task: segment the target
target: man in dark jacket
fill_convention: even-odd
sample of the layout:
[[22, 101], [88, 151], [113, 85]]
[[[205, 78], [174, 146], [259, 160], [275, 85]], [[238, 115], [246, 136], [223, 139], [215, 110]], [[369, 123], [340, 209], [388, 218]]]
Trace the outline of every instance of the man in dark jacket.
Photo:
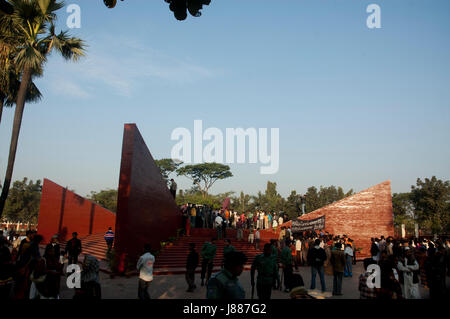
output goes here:
[[186, 280], [188, 284], [188, 288], [187, 292], [193, 292], [196, 287], [195, 282], [195, 271], [199, 263], [199, 256], [197, 252], [195, 250], [195, 243], [190, 243], [189, 246], [190, 251], [187, 258], [186, 265]]
[[320, 240], [316, 239], [313, 247], [311, 247], [308, 253], [308, 262], [311, 267], [311, 285], [310, 289], [314, 290], [316, 285], [316, 274], [319, 273], [320, 280], [321, 284], [322, 292], [326, 292], [326, 288], [324, 274], [324, 262], [327, 257], [324, 249], [320, 247]]
[[342, 295], [342, 282], [345, 264], [346, 263], [345, 254], [341, 249], [342, 245], [339, 241], [335, 245], [335, 249], [331, 251], [331, 255], [330, 262], [333, 267], [333, 295]]
[[65, 252], [68, 257], [68, 264], [77, 264], [78, 262], [78, 257], [82, 250], [81, 240], [80, 240], [76, 237], [78, 236], [77, 232], [73, 232], [75, 233], [72, 233], [73, 238], [69, 240], [66, 244], [66, 247]]
[[48, 255], [50, 250], [53, 250], [53, 252], [52, 256], [57, 256], [55, 257], [59, 259], [60, 253], [60, 246], [58, 242], [58, 235], [53, 235], [55, 236], [52, 236], [50, 243], [46, 246], [44, 254], [44, 258], [47, 258]]

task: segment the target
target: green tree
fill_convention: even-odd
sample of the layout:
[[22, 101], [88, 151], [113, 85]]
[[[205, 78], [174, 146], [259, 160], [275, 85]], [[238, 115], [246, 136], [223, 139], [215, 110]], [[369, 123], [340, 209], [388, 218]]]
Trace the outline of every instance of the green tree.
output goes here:
[[232, 200], [231, 206], [236, 210], [240, 212], [245, 212], [249, 210], [250, 210], [251, 195], [246, 194], [245, 195], [243, 191], [241, 191], [239, 196], [236, 196], [231, 198]]
[[406, 228], [409, 232], [414, 232], [415, 214], [415, 210], [414, 205], [411, 198], [411, 193], [394, 193], [392, 197], [392, 202], [394, 218], [394, 226], [399, 227], [404, 223]]
[[315, 210], [335, 202], [349, 196], [353, 194], [353, 190], [352, 189], [345, 193], [341, 187], [336, 187], [334, 186], [324, 187], [322, 185], [318, 191], [316, 187], [312, 186], [307, 189], [305, 201], [306, 207], [306, 212], [311, 212]]
[[431, 179], [427, 178], [423, 181], [419, 178], [417, 179], [416, 186], [411, 186], [411, 199], [415, 209], [415, 214], [422, 228], [430, 230], [433, 234], [437, 234], [447, 232], [450, 230], [450, 182], [439, 180], [434, 175]]
[[312, 186], [308, 188], [306, 193], [305, 194], [305, 209], [307, 213], [311, 212], [321, 207], [323, 207], [319, 198], [319, 194], [317, 188], [314, 186]]
[[297, 194], [295, 190], [293, 190], [286, 200], [284, 210], [291, 220], [297, 218], [299, 213], [301, 210], [301, 194]]
[[166, 159], [155, 160], [156, 165], [158, 166], [160, 170], [163, 177], [167, 184], [169, 183], [169, 178], [170, 174], [176, 171], [182, 163], [181, 161], [175, 161], [171, 159], [166, 158]]
[[[1, 36], [0, 43], [0, 124], [2, 119], [3, 109], [5, 107], [11, 107], [15, 104], [17, 95], [20, 85], [20, 72], [16, 69], [15, 59], [16, 49], [19, 45], [18, 39], [14, 35], [14, 30], [12, 16], [8, 15], [0, 15], [0, 32]], [[41, 98], [41, 94], [33, 82], [30, 82], [26, 98], [26, 102], [38, 102]]]
[[[33, 75], [42, 75], [45, 62], [52, 51], [57, 50], [65, 59], [77, 61], [84, 53], [84, 44], [82, 40], [74, 37], [69, 37], [67, 32], [55, 33], [54, 23], [57, 17], [56, 13], [59, 9], [63, 8], [64, 4], [55, 0], [10, 0], [15, 12], [11, 15], [12, 19], [13, 33], [19, 43], [14, 49], [15, 53], [15, 64], [17, 69], [21, 74], [21, 80], [19, 89], [17, 95], [15, 112], [10, 145], [7, 168], [0, 198], [0, 218], [3, 213], [5, 203], [7, 199], [12, 177], [19, 136], [27, 94]], [[2, 36], [0, 34], [0, 42], [3, 41]]]
[[4, 215], [6, 219], [12, 222], [19, 222], [36, 224], [38, 219], [40, 201], [42, 188], [40, 179], [35, 182], [31, 180], [29, 181], [25, 177], [22, 181], [15, 181], [12, 187], [5, 206], [5, 213]]
[[118, 191], [116, 190], [111, 189], [107, 189], [105, 190], [100, 190], [99, 192], [91, 191], [90, 195], [87, 196], [87, 198], [98, 204], [103, 207], [113, 212], [117, 212], [117, 207]]
[[277, 192], [276, 188], [277, 184], [274, 182], [267, 181], [267, 185], [266, 190], [264, 195], [265, 197], [265, 205], [264, 209], [267, 211], [275, 212], [282, 211], [284, 207], [284, 203], [285, 201], [283, 197]]
[[189, 165], [179, 168], [176, 170], [178, 176], [184, 176], [192, 180], [194, 185], [198, 186], [201, 192], [203, 197], [206, 197], [210, 188], [212, 187], [217, 180], [221, 180], [233, 176], [228, 165], [217, 163], [200, 163], [202, 164]]

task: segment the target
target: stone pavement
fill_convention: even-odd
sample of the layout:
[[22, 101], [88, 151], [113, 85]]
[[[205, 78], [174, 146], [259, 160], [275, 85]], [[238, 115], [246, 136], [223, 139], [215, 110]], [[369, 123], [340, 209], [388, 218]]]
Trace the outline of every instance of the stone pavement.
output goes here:
[[[155, 276], [149, 290], [151, 298], [166, 299], [205, 299], [206, 295], [206, 288], [200, 286], [200, 275], [196, 273], [196, 279], [197, 289], [192, 293], [186, 292], [187, 286], [184, 275], [169, 275]], [[129, 278], [121, 277], [110, 278], [109, 274], [101, 273], [100, 278], [102, 289], [102, 299], [137, 299], [138, 279], [137, 275]], [[363, 270], [362, 262], [358, 262], [353, 268], [353, 277], [343, 279], [343, 296], [331, 296], [333, 277], [325, 274], [327, 292], [323, 296], [320, 290], [311, 292], [311, 294], [321, 296], [327, 299], [359, 299], [358, 283], [358, 279]], [[250, 271], [244, 271], [240, 277], [240, 281], [246, 292], [246, 299], [251, 299]], [[299, 267], [299, 272], [302, 276], [307, 289], [310, 287], [311, 279], [310, 267]], [[72, 299], [74, 292], [66, 287], [65, 278], [62, 278], [61, 287], [61, 299]], [[273, 290], [272, 295], [272, 299], [288, 299], [290, 294], [277, 290]], [[421, 293], [423, 298], [428, 298], [428, 289], [421, 288]], [[316, 287], [320, 287], [320, 281], [318, 277], [316, 279]], [[255, 290], [255, 299], [257, 298]]]

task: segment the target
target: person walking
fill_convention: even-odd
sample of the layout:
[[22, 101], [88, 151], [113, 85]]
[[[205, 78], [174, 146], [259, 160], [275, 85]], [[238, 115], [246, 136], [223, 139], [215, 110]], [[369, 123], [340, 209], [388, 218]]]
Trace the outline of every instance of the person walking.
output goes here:
[[251, 271], [251, 285], [253, 290], [255, 286], [255, 279], [254, 281], [255, 271], [259, 272], [258, 273], [256, 285], [257, 291], [257, 295], [260, 300], [271, 300], [271, 294], [274, 284], [278, 286], [280, 283], [279, 273], [277, 264], [272, 257], [272, 245], [268, 243], [264, 245], [264, 253], [256, 256], [252, 264]]
[[148, 244], [144, 244], [144, 253], [139, 259], [137, 263], [137, 269], [139, 272], [138, 299], [143, 300], [147, 300], [151, 298], [149, 294], [148, 289], [150, 285], [153, 280], [153, 268], [155, 261], [155, 257], [151, 253], [151, 246]]
[[216, 231], [217, 229], [217, 235], [218, 239], [222, 239], [222, 230], [223, 218], [219, 215], [218, 214], [215, 218], [215, 222], [214, 220]]
[[202, 263], [201, 278], [201, 286], [204, 286], [205, 274], [206, 276], [206, 283], [208, 283], [208, 281], [211, 276], [212, 271], [213, 267], [213, 261], [216, 254], [217, 248], [215, 244], [216, 238], [212, 238], [210, 242], [205, 242], [201, 250]]
[[417, 261], [414, 257], [412, 253], [411, 249], [407, 249], [405, 253], [405, 257], [398, 261], [397, 267], [400, 272], [400, 282], [402, 285], [402, 294], [405, 299], [421, 299], [419, 289], [419, 265]]
[[108, 248], [107, 252], [108, 254], [111, 250], [113, 245], [114, 239], [114, 232], [112, 231], [112, 227], [109, 227], [107, 232], [105, 233], [104, 238], [106, 242]]
[[213, 275], [207, 284], [207, 292], [206, 299], [223, 300], [230, 300], [245, 299], [245, 291], [237, 278], [242, 274], [247, 258], [242, 252], [234, 251], [230, 251], [225, 256], [223, 269], [219, 272]]
[[255, 232], [255, 236], [254, 234], [255, 240], [255, 248], [256, 250], [260, 250], [260, 236], [259, 227]]
[[285, 292], [289, 292], [289, 283], [293, 274], [293, 260], [291, 252], [291, 248], [289, 246], [285, 246], [282, 250], [281, 253], [280, 260], [283, 267], [283, 274], [284, 280]]
[[352, 277], [352, 268], [353, 254], [353, 250], [350, 243], [347, 243], [344, 251], [345, 257], [345, 261], [344, 276], [347, 277]]
[[96, 300], [101, 299], [101, 287], [99, 277], [99, 263], [98, 259], [93, 256], [89, 255], [85, 255], [84, 260], [82, 265], [81, 280], [81, 288], [76, 290], [76, 294], [73, 299], [79, 299]]
[[331, 252], [330, 262], [333, 268], [333, 290], [332, 294], [335, 296], [342, 296], [342, 281], [344, 273], [344, 268], [346, 264], [346, 254], [341, 249], [342, 244], [338, 241], [335, 245], [335, 248]]
[[170, 185], [170, 192], [175, 200], [176, 197], [177, 185], [174, 180], [173, 178], [169, 181], [171, 182]]
[[195, 247], [195, 243], [190, 243], [189, 246], [189, 252], [186, 263], [186, 275], [185, 275], [188, 286], [187, 292], [192, 292], [194, 291], [196, 287], [195, 282], [195, 272], [197, 267], [199, 263], [199, 254], [196, 252]]
[[327, 257], [324, 249], [320, 247], [320, 239], [315, 239], [313, 247], [309, 249], [308, 256], [308, 261], [311, 267], [311, 285], [309, 289], [314, 290], [316, 286], [316, 276], [318, 272], [320, 280], [322, 292], [326, 292], [326, 288], [324, 274], [324, 263]]
[[295, 241], [295, 248], [296, 252], [295, 265], [297, 270], [298, 268], [298, 266], [302, 266], [303, 265], [302, 256], [302, 243], [300, 239], [300, 237], [297, 237]]
[[82, 250], [82, 245], [81, 241], [76, 237], [78, 236], [77, 232], [73, 232], [72, 235], [72, 239], [71, 239], [66, 243], [65, 254], [67, 255], [68, 259], [68, 264], [77, 264], [78, 262], [78, 257], [80, 254]]
[[371, 288], [367, 285], [370, 276], [374, 273], [368, 271], [368, 269], [369, 265], [373, 264], [377, 264], [376, 263], [372, 258], [367, 258], [363, 260], [364, 269], [364, 273], [361, 274], [359, 278], [359, 285], [358, 289], [360, 292], [360, 299], [376, 299], [378, 298], [377, 293], [377, 291], [375, 287]]

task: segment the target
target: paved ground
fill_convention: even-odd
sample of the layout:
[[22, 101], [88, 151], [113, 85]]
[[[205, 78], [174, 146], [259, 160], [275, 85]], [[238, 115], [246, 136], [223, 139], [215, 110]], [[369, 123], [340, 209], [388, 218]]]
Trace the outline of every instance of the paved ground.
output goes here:
[[[167, 299], [204, 299], [206, 295], [206, 287], [200, 287], [200, 275], [196, 274], [196, 280], [197, 288], [195, 292], [191, 293], [186, 292], [187, 287], [184, 275], [173, 275], [155, 276], [149, 290], [150, 294], [152, 298]], [[107, 299], [136, 299], [137, 295], [138, 279], [136, 275], [129, 278], [121, 277], [116, 277], [112, 279], [106, 273], [101, 273], [100, 277], [102, 289], [102, 298]], [[343, 296], [331, 296], [333, 277], [325, 275], [326, 285], [327, 291], [324, 297], [332, 299], [359, 299], [358, 283], [358, 279], [363, 270], [362, 262], [353, 266], [353, 277], [343, 279]], [[240, 277], [240, 281], [246, 292], [246, 298], [251, 299], [250, 271], [244, 271]], [[305, 282], [306, 287], [309, 288], [311, 282], [310, 267], [300, 267], [299, 272], [302, 276]], [[69, 299], [73, 297], [73, 290], [67, 289], [64, 277], [61, 286], [61, 299]], [[272, 299], [288, 299], [290, 294], [274, 290], [272, 294]], [[421, 293], [424, 299], [429, 297], [428, 289], [421, 288]], [[317, 277], [316, 287], [320, 287], [320, 281]], [[321, 295], [320, 291], [313, 291], [310, 293]]]

